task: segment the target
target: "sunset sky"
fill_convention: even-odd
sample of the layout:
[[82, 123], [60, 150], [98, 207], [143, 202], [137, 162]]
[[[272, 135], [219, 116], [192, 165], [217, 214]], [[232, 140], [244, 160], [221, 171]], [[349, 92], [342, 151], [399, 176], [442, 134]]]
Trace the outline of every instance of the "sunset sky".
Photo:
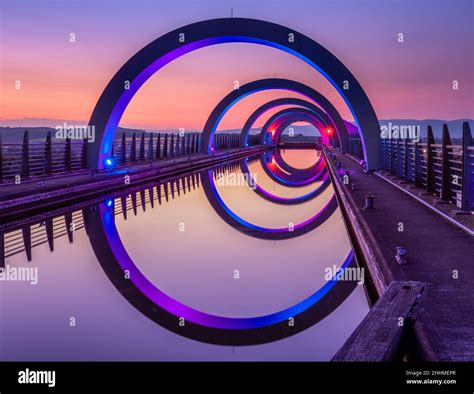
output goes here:
[[[336, 55], [353, 73], [366, 91], [379, 119], [402, 118], [424, 119], [429, 118], [443, 119], [474, 118], [473, 0], [406, 0], [261, 1], [228, 1], [74, 0], [70, 1], [0, 0], [1, 22], [0, 51], [0, 126], [53, 126], [60, 121], [87, 122], [102, 91], [115, 72], [135, 53], [151, 41], [180, 26], [201, 20], [230, 16], [232, 6], [234, 16], [262, 19], [288, 26], [314, 39]], [[276, 76], [295, 80], [311, 85], [329, 98], [347, 120], [352, 120], [349, 110], [333, 87], [317, 72], [301, 60], [275, 49], [253, 44], [222, 44], [192, 52], [172, 62], [152, 77], [135, 96], [122, 118], [121, 126], [154, 129], [201, 129], [214, 106], [232, 90], [235, 79], [242, 84], [257, 79]], [[255, 94], [236, 105], [222, 120], [220, 128], [239, 128], [254, 109], [270, 99], [287, 96], [286, 92], [270, 91]], [[397, 42], [397, 33], [404, 33], [405, 43]], [[459, 90], [452, 90], [452, 80], [459, 80]], [[71, 32], [75, 34], [76, 42], [69, 42]], [[21, 88], [16, 90], [15, 81], [21, 81]], [[267, 119], [261, 118], [259, 126]]]

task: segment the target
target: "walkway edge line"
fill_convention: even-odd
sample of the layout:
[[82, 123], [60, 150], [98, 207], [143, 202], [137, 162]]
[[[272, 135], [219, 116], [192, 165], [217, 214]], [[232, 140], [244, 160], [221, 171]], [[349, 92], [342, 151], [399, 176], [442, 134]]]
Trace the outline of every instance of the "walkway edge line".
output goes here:
[[467, 233], [471, 236], [474, 236], [474, 231], [470, 230], [469, 228], [458, 222], [435, 207], [430, 204], [426, 202], [422, 199], [411, 193], [407, 190], [398, 185], [385, 177], [377, 171], [373, 173], [385, 181], [394, 186], [427, 207], [431, 210], [450, 222], [459, 228]]
[[[382, 269], [378, 256], [382, 255], [375, 250], [376, 244], [374, 238], [364, 219], [357, 212], [357, 205], [349, 193], [346, 193], [337, 173], [336, 172], [331, 161], [326, 152], [325, 147], [323, 150], [336, 194], [344, 218], [344, 210], [348, 220], [344, 219], [345, 225], [352, 245], [355, 242], [360, 249], [372, 282], [379, 298], [383, 294], [385, 290], [389, 285], [393, 278], [388, 279]], [[364, 262], [359, 261], [359, 264], [364, 264]], [[350, 233], [355, 234], [351, 237]]]

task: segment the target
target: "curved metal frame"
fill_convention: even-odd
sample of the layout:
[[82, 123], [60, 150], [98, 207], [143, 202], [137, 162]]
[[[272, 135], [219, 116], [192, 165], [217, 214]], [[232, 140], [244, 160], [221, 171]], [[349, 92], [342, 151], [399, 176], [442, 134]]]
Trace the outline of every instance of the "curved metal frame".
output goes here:
[[253, 191], [266, 200], [277, 204], [288, 205], [294, 205], [309, 201], [313, 199], [319, 195], [328, 188], [331, 182], [328, 170], [326, 170], [322, 173], [320, 175], [319, 179], [322, 183], [314, 190], [308, 193], [298, 197], [288, 198], [280, 197], [266, 190], [257, 184], [252, 177], [248, 167], [248, 162], [245, 158], [240, 161], [240, 168], [243, 174], [247, 174], [246, 181], [251, 187]]
[[[235, 346], [260, 344], [278, 340], [291, 336], [308, 328], [324, 318], [335, 309], [349, 296], [356, 286], [356, 282], [338, 281], [335, 277], [305, 299], [290, 307], [275, 313], [262, 316], [246, 318], [232, 318], [213, 315], [191, 308], [170, 297], [161, 291], [143, 275], [128, 254], [121, 240], [115, 224], [114, 213], [114, 205], [110, 200], [84, 210], [83, 214], [88, 225], [88, 235], [93, 249], [101, 266], [112, 283], [124, 298], [142, 313], [161, 326], [179, 335], [204, 342], [222, 345]], [[342, 271], [356, 263], [351, 250], [341, 266]], [[288, 326], [288, 318], [294, 318], [294, 326]]]
[[[95, 144], [89, 144], [87, 150], [89, 167], [100, 169], [105, 168], [105, 161], [110, 158], [117, 127], [128, 104], [140, 87], [157, 71], [177, 58], [197, 49], [213, 45], [231, 42], [251, 43], [269, 46], [284, 51], [301, 59], [323, 74], [327, 79], [339, 92], [351, 111], [360, 130], [367, 170], [375, 170], [379, 164], [379, 124], [373, 108], [367, 96], [358, 81], [339, 59], [322, 46], [305, 35], [281, 25], [260, 20], [241, 18], [223, 18], [194, 23], [174, 30], [155, 40], [143, 48], [128, 60], [113, 77], [101, 95], [93, 111], [88, 125], [95, 127], [96, 139]], [[206, 135], [209, 143], [212, 139], [212, 135]], [[209, 132], [213, 134], [215, 130], [210, 127]], [[336, 122], [337, 128], [341, 128]]]
[[[290, 97], [286, 98], [281, 98], [270, 101], [266, 103], [253, 112], [247, 120], [242, 129], [240, 137], [240, 143], [241, 147], [247, 146], [248, 141], [248, 137], [253, 126], [259, 117], [266, 112], [279, 106], [288, 105], [292, 105], [311, 110], [320, 117], [322, 123], [336, 130], [336, 128], [327, 114], [318, 106], [306, 100]], [[345, 138], [348, 142], [348, 135], [340, 136], [340, 138]], [[339, 142], [340, 146], [342, 145], [340, 140]]]
[[264, 145], [266, 139], [266, 135], [269, 135], [269, 130], [273, 129], [272, 138], [272, 144], [278, 143], [282, 134], [287, 126], [298, 121], [304, 121], [311, 124], [320, 131], [323, 140], [327, 142], [326, 136], [321, 133], [321, 129], [325, 130], [328, 126], [327, 124], [323, 123], [313, 111], [305, 108], [292, 107], [280, 111], [270, 117], [265, 123], [260, 132], [260, 142]]
[[[260, 160], [261, 164], [264, 170], [269, 177], [276, 182], [282, 185], [292, 187], [300, 187], [308, 185], [316, 181], [322, 177], [327, 170], [324, 160], [319, 160], [314, 166], [306, 170], [299, 170], [295, 172], [289, 172], [280, 166], [276, 158], [278, 150], [272, 150], [261, 153]], [[267, 157], [271, 154], [271, 158]]]
[[334, 127], [337, 134], [341, 136], [340, 142], [342, 151], [347, 151], [348, 140], [345, 136], [349, 135], [344, 121], [337, 110], [328, 99], [313, 88], [296, 81], [278, 78], [270, 78], [268, 79], [256, 80], [243, 85], [231, 92], [219, 102], [209, 116], [203, 129], [201, 143], [201, 150], [208, 153], [212, 152], [213, 139], [220, 121], [229, 109], [238, 102], [249, 95], [260, 91], [269, 90], [285, 90], [295, 92], [305, 96], [319, 106], [325, 111]]

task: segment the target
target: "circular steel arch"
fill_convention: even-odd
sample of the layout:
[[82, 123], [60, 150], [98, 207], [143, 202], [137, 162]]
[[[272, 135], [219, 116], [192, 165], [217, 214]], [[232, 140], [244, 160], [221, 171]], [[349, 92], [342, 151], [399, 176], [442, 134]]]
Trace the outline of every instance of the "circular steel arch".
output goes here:
[[[202, 151], [210, 153], [212, 150], [213, 139], [220, 121], [227, 111], [235, 104], [247, 96], [254, 93], [265, 90], [286, 90], [298, 93], [305, 96], [323, 109], [330, 119], [335, 128], [335, 131], [342, 136], [347, 136], [348, 134], [345, 123], [337, 110], [327, 98], [317, 91], [309, 86], [296, 81], [280, 78], [267, 78], [253, 81], [243, 85], [231, 92], [220, 101], [211, 113], [207, 120], [202, 133], [201, 147]], [[341, 138], [340, 142], [342, 151], [347, 152], [348, 138]]]
[[223, 18], [203, 21], [187, 25], [174, 30], [153, 41], [135, 54], [117, 71], [102, 93], [92, 113], [88, 126], [95, 127], [96, 137], [95, 142], [87, 145], [87, 161], [90, 168], [101, 169], [105, 167], [105, 161], [110, 158], [117, 126], [128, 104], [140, 87], [157, 71], [175, 59], [197, 49], [213, 45], [231, 42], [251, 43], [269, 46], [284, 51], [301, 59], [323, 74], [342, 96], [351, 111], [360, 131], [366, 165], [368, 170], [376, 170], [379, 164], [379, 124], [374, 110], [365, 92], [355, 77], [339, 59], [325, 48], [305, 35], [281, 25], [261, 20], [242, 18]]
[[265, 137], [269, 129], [274, 128], [274, 134], [272, 137], [272, 143], [278, 141], [286, 127], [295, 122], [300, 121], [304, 121], [310, 123], [320, 131], [322, 138], [323, 142], [326, 138], [321, 131], [328, 127], [328, 125], [322, 122], [316, 114], [311, 110], [304, 108], [292, 107], [280, 111], [271, 116], [265, 123], [260, 132], [260, 141], [263, 145], [265, 142]]
[[282, 155], [281, 149], [276, 149], [274, 153], [274, 157], [277, 164], [285, 171], [292, 173], [305, 172], [312, 169], [316, 167], [318, 163], [324, 160], [322, 153], [321, 154], [314, 164], [306, 168], [297, 168], [292, 166], [285, 161]]
[[[278, 183], [288, 186], [293, 186], [295, 187], [308, 185], [318, 179], [321, 175], [321, 169], [326, 170], [323, 160], [319, 160], [311, 167], [304, 169], [296, 169], [292, 168], [286, 164], [280, 154], [279, 150], [275, 150], [271, 152], [264, 152], [261, 156], [261, 164], [268, 176]], [[265, 137], [269, 128], [274, 127], [275, 133], [273, 137], [272, 143], [278, 140], [285, 128], [290, 124], [296, 121], [307, 121], [319, 129], [326, 128], [310, 109], [302, 108], [298, 108], [294, 107], [281, 110], [270, 117], [261, 129], [260, 138], [262, 145], [265, 141]], [[272, 153], [272, 168], [269, 168], [269, 161], [265, 160], [266, 155]]]
[[224, 202], [217, 191], [215, 183], [212, 174], [212, 170], [206, 170], [201, 175], [201, 184], [208, 200], [215, 211], [224, 221], [239, 231], [245, 234], [256, 238], [272, 240], [281, 240], [294, 238], [305, 234], [313, 230], [328, 220], [338, 207], [337, 199], [335, 194], [332, 195], [321, 210], [316, 214], [303, 222], [294, 225], [292, 229], [287, 227], [281, 228], [268, 228], [257, 226], [241, 218], [232, 211]]
[[[288, 97], [286, 98], [281, 98], [270, 101], [264, 104], [253, 112], [247, 120], [242, 129], [240, 140], [241, 147], [247, 146], [249, 133], [257, 119], [266, 112], [279, 106], [288, 105], [293, 105], [309, 109], [319, 116], [322, 122], [335, 130], [337, 129], [329, 117], [324, 110], [309, 101], [298, 98]], [[340, 138], [344, 138], [347, 143], [349, 137], [347, 135], [341, 135]], [[346, 131], [342, 129], [341, 134]], [[339, 146], [342, 146], [341, 141]]]
[[[320, 173], [316, 181], [321, 181], [321, 184], [315, 189], [301, 196], [289, 198], [280, 197], [259, 186], [257, 182], [253, 178], [248, 167], [248, 159], [242, 159], [239, 164], [242, 173], [247, 175], [246, 180], [249, 186], [255, 185], [251, 187], [254, 192], [266, 200], [277, 204], [286, 205], [294, 205], [309, 201], [320, 195], [324, 191], [325, 191], [331, 182], [328, 170], [326, 170]], [[264, 164], [261, 159], [260, 161], [267, 175], [268, 173], [264, 166]], [[283, 183], [279, 181], [277, 183]]]
[[[323, 177], [328, 170], [324, 159], [318, 160], [312, 168], [293, 171], [287, 171], [281, 164], [277, 157], [278, 153], [278, 149], [274, 149], [262, 153], [260, 157], [260, 162], [265, 172], [271, 179], [280, 184], [289, 187], [303, 187], [319, 180]], [[275, 163], [273, 165], [273, 159], [275, 159]]]
[[[129, 255], [121, 239], [115, 224], [114, 203], [108, 200], [83, 210], [88, 230], [88, 236], [93, 250], [102, 268], [114, 286], [126, 300], [147, 317], [163, 327], [179, 335], [203, 342], [221, 345], [234, 346], [252, 345], [266, 343], [282, 339], [296, 334], [310, 327], [326, 317], [342, 303], [352, 292], [357, 285], [356, 281], [341, 281], [334, 277], [309, 296], [296, 304], [278, 312], [260, 316], [245, 318], [233, 318], [209, 314], [192, 308], [172, 298], [155, 286], [139, 269]], [[355, 265], [355, 258], [351, 250], [341, 265], [341, 271]], [[294, 318], [294, 326], [288, 326], [288, 318]], [[184, 327], [181, 320], [185, 321]]]

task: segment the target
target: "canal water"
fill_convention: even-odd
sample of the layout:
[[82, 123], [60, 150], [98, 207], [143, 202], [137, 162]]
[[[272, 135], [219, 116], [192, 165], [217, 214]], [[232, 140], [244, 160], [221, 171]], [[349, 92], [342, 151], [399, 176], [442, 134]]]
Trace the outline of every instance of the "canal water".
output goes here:
[[[64, 216], [58, 215], [53, 222], [55, 230], [54, 252], [47, 241], [45, 222], [31, 223], [31, 230], [40, 241], [32, 249], [32, 259], [28, 262], [24, 251], [17, 252], [21, 247], [8, 245], [21, 238], [21, 228], [6, 234], [6, 248], [11, 251], [4, 263], [8, 266], [37, 268], [37, 285], [24, 281], [0, 281], [0, 352], [0, 360], [145, 360], [168, 361], [328, 361], [347, 339], [368, 312], [369, 308], [363, 285], [356, 285], [344, 296], [335, 288], [326, 294], [321, 289], [328, 288], [328, 272], [343, 265], [351, 253], [351, 247], [338, 206], [321, 221], [320, 217], [334, 199], [333, 186], [320, 179], [304, 184], [305, 177], [321, 158], [320, 152], [312, 150], [287, 150], [278, 153], [284, 161], [302, 176], [300, 184], [294, 185], [289, 171], [280, 169], [281, 178], [272, 175], [272, 168], [279, 165], [271, 153], [229, 163], [197, 174], [188, 174], [172, 182], [145, 186], [120, 195], [104, 196], [103, 201], [90, 207], [71, 210], [72, 230], [68, 233]], [[179, 328], [169, 330], [148, 317], [127, 299], [127, 288], [119, 288], [96, 256], [91, 238], [99, 225], [92, 221], [87, 225], [82, 209], [97, 215], [103, 214], [104, 226], [108, 226], [107, 211], [123, 247], [139, 272], [147, 279], [149, 285], [190, 310], [221, 317], [233, 322], [264, 316], [277, 316], [280, 311], [302, 311], [307, 300], [317, 293], [319, 297], [312, 312], [321, 315], [313, 325], [270, 342], [263, 338], [253, 345], [237, 346], [208, 343], [180, 335]], [[291, 325], [292, 317], [283, 319]]]

